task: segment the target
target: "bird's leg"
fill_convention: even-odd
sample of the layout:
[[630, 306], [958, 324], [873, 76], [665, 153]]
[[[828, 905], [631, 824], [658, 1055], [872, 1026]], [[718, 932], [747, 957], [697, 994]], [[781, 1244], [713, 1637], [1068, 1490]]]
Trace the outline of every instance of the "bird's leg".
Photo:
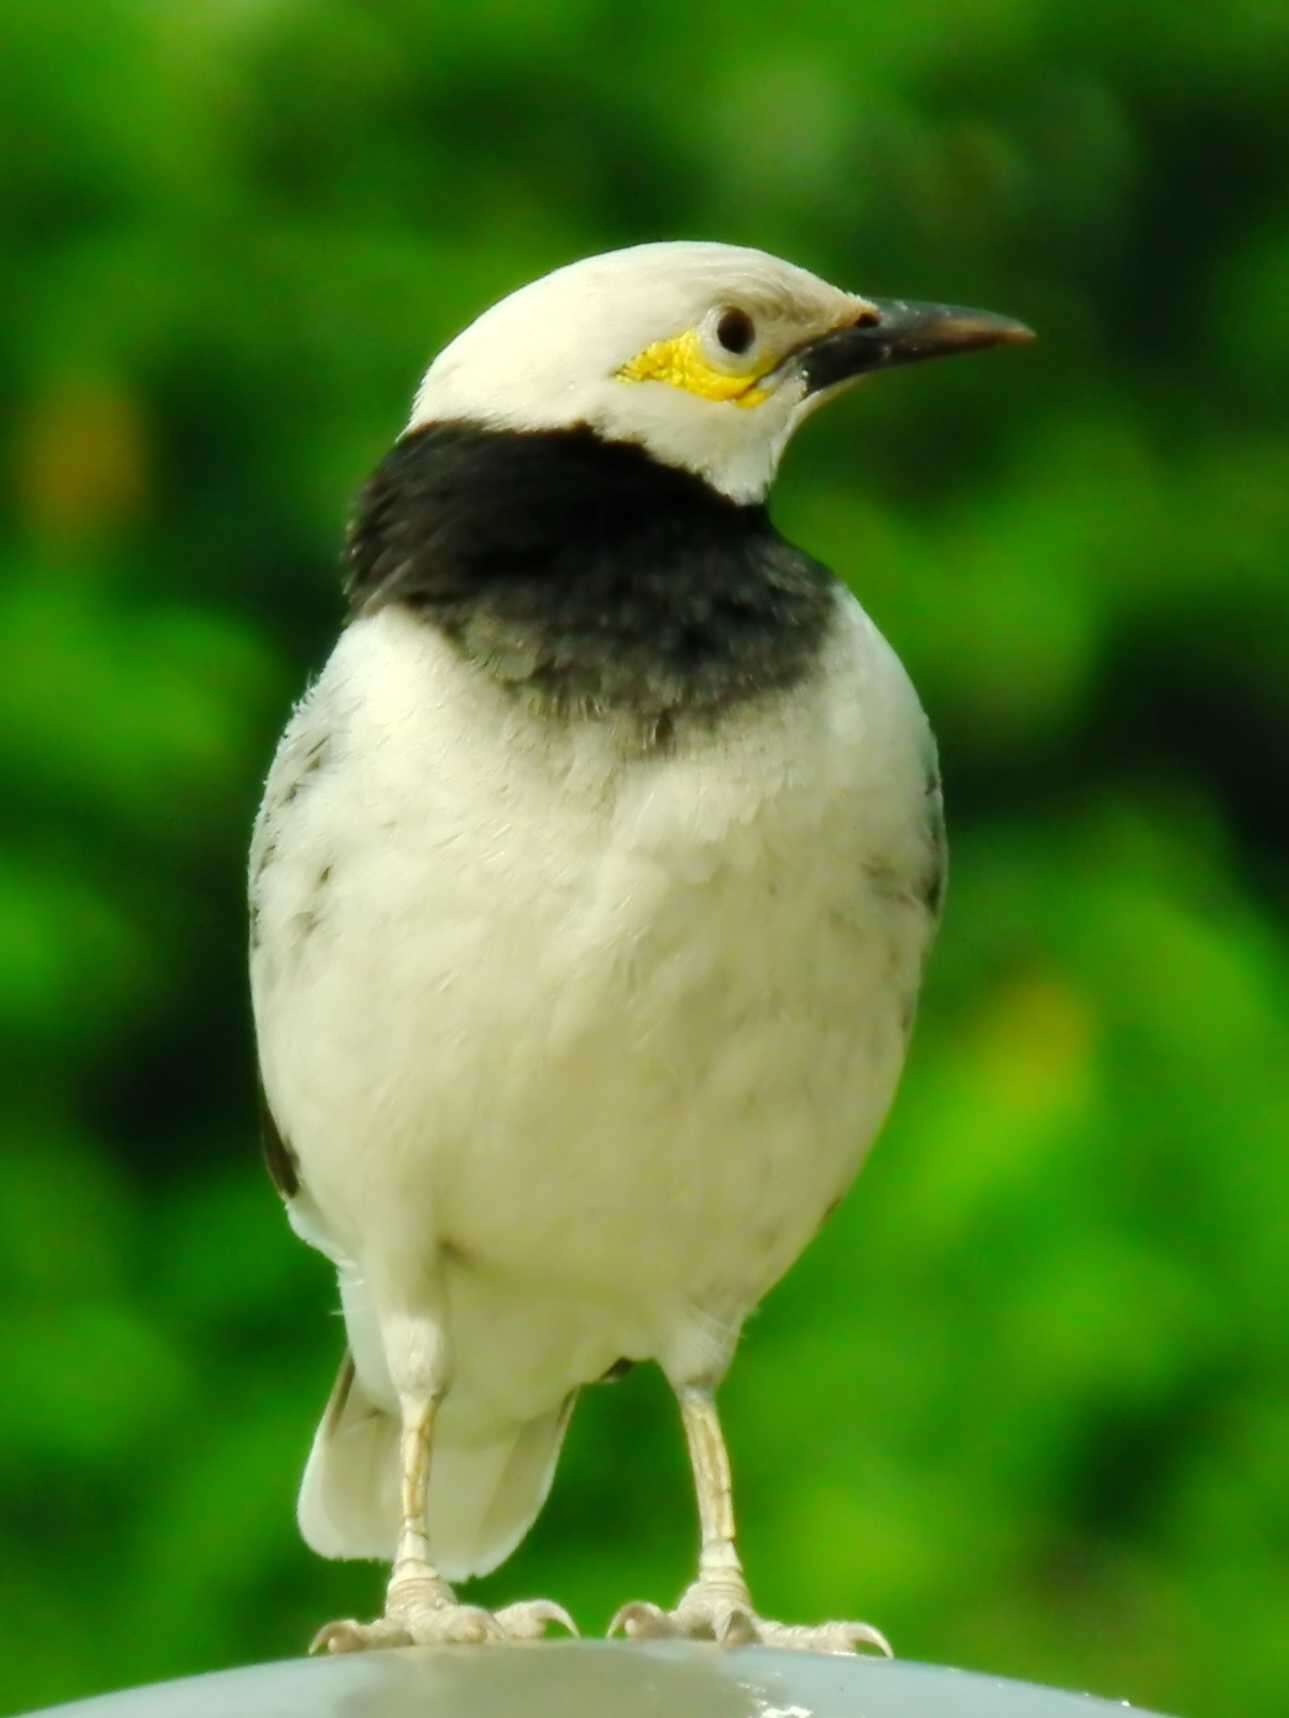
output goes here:
[[689, 1387], [678, 1392], [696, 1490], [700, 1529], [699, 1576], [679, 1602], [682, 1610], [687, 1601], [697, 1600], [724, 1613], [726, 1625], [716, 1636], [734, 1641], [741, 1617], [751, 1615], [751, 1599], [735, 1544], [735, 1529], [730, 1464], [712, 1393]]
[[865, 1623], [831, 1622], [814, 1626], [789, 1625], [760, 1618], [754, 1610], [736, 1546], [730, 1465], [712, 1388], [688, 1384], [677, 1389], [695, 1482], [700, 1526], [700, 1549], [697, 1579], [686, 1589], [672, 1612], [640, 1600], [621, 1607], [610, 1626], [610, 1634], [621, 1628], [630, 1637], [682, 1636], [716, 1641], [724, 1645], [761, 1644], [806, 1651], [846, 1653], [868, 1646], [889, 1657], [891, 1648], [879, 1631]]
[[436, 1398], [405, 1398], [401, 1443], [401, 1527], [382, 1616], [369, 1624], [343, 1619], [321, 1628], [309, 1650], [343, 1652], [391, 1646], [539, 1639], [553, 1621], [576, 1635], [578, 1631], [563, 1607], [541, 1600], [513, 1604], [495, 1612], [458, 1602], [452, 1587], [437, 1572], [430, 1558], [427, 1512], [432, 1436], [437, 1403]]
[[415, 1612], [441, 1610], [455, 1603], [451, 1587], [436, 1573], [430, 1559], [427, 1526], [429, 1467], [435, 1403], [416, 1403], [404, 1417], [400, 1446], [401, 1472], [401, 1529], [386, 1595], [386, 1616], [412, 1619]]

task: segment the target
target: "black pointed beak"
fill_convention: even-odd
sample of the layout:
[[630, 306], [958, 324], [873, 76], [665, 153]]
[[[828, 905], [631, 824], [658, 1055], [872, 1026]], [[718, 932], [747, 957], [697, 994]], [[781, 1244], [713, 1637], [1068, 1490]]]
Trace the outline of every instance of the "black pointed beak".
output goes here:
[[800, 371], [807, 383], [807, 392], [812, 394], [875, 370], [1002, 345], [1029, 343], [1036, 337], [1027, 326], [1011, 318], [965, 307], [870, 298], [855, 322], [824, 336], [797, 355]]

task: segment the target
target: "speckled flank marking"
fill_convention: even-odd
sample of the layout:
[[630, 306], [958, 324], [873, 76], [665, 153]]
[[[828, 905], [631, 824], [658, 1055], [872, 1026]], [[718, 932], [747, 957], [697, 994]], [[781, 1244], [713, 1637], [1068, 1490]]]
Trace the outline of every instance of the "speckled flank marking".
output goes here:
[[286, 789], [280, 802], [283, 806], [291, 804], [297, 797], [312, 775], [324, 767], [328, 759], [331, 741], [331, 735], [325, 732], [315, 740], [306, 752], [299, 773]]
[[292, 922], [296, 935], [296, 949], [297, 953], [320, 924], [323, 914], [323, 900], [333, 874], [333, 865], [329, 862], [320, 867], [312, 895], [306, 905], [294, 915]]

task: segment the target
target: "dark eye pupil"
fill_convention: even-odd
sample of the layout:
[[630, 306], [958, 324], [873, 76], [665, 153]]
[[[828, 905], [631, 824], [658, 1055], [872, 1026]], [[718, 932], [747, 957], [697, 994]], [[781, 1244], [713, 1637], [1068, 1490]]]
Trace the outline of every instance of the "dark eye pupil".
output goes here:
[[744, 310], [733, 308], [723, 312], [717, 325], [717, 337], [721, 345], [728, 351], [735, 354], [744, 354], [753, 343], [755, 331], [751, 317]]

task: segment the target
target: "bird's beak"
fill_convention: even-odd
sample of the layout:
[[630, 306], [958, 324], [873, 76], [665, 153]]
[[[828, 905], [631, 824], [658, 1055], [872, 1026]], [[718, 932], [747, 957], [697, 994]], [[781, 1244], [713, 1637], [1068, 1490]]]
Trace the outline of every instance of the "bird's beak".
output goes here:
[[985, 311], [954, 306], [867, 298], [857, 320], [818, 339], [797, 354], [798, 369], [806, 383], [807, 394], [814, 394], [875, 370], [952, 355], [998, 345], [1030, 343], [1036, 336], [1021, 322]]

